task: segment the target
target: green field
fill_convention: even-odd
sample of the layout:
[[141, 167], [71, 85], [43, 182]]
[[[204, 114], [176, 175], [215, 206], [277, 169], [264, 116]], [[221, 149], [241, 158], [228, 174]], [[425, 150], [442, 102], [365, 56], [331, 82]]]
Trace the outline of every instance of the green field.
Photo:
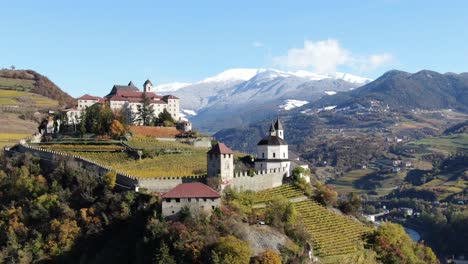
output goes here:
[[0, 90], [0, 105], [15, 105], [33, 107], [53, 107], [58, 105], [58, 102], [37, 94], [20, 91], [12, 90]]
[[448, 154], [453, 153], [461, 152], [468, 153], [468, 134], [456, 134], [454, 135], [422, 139], [408, 143], [408, 145], [421, 145], [426, 147], [430, 150], [440, 151]]

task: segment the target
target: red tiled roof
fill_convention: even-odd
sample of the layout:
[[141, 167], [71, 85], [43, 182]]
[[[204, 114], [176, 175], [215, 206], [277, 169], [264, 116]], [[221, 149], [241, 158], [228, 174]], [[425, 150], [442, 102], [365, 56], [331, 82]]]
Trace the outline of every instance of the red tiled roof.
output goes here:
[[219, 143], [215, 145], [208, 151], [208, 154], [233, 154], [233, 151], [223, 143]]
[[183, 183], [178, 185], [174, 188], [162, 196], [164, 198], [219, 198], [222, 196], [218, 192], [206, 185], [198, 182], [192, 183]]
[[178, 97], [171, 95], [166, 95], [162, 97], [165, 99], [180, 99]]
[[79, 100], [97, 100], [101, 99], [100, 97], [96, 96], [88, 95], [90, 94], [86, 94], [82, 96], [76, 99]]
[[166, 127], [146, 126], [130, 126], [129, 128], [132, 133], [140, 135], [156, 137], [172, 137], [172, 138], [180, 134], [180, 131], [178, 130], [174, 127]]

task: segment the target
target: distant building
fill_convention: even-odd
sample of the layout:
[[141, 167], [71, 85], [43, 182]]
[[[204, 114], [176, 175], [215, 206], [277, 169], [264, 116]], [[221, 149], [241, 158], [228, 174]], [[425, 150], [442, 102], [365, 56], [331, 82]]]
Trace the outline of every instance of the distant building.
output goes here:
[[[167, 95], [161, 96], [154, 93], [151, 81], [147, 80], [143, 85], [143, 92], [141, 91], [131, 82], [127, 85], [114, 85], [111, 90], [110, 93], [103, 98], [86, 94], [78, 98], [77, 99], [77, 107], [73, 110], [68, 110], [67, 114], [69, 119], [69, 124], [73, 124], [72, 121], [75, 120], [72, 116], [81, 116], [81, 111], [97, 103], [103, 104], [107, 104], [112, 110], [116, 111], [125, 110], [129, 121], [138, 125], [138, 107], [142, 105], [142, 97], [144, 92], [149, 99], [153, 110], [154, 116], [156, 117], [165, 110], [167, 110], [175, 121], [180, 121], [180, 99], [172, 95]], [[76, 114], [79, 110], [80, 114]]]
[[189, 209], [191, 213], [205, 212], [210, 214], [213, 209], [221, 207], [221, 196], [218, 192], [206, 185], [198, 182], [193, 183], [184, 183], [180, 184], [162, 196], [162, 214], [167, 217], [176, 216], [185, 206]]

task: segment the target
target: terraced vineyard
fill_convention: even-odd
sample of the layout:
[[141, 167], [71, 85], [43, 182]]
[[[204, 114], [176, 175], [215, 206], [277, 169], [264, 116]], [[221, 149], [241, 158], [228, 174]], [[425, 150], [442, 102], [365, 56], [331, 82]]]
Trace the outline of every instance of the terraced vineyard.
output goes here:
[[0, 90], [0, 105], [23, 105], [41, 107], [53, 107], [58, 105], [58, 102], [54, 100], [48, 98], [37, 94], [20, 91], [12, 90]]
[[154, 138], [141, 136], [134, 136], [130, 141], [126, 142], [127, 145], [131, 147], [136, 149], [155, 150], [165, 150], [165, 151], [169, 150], [188, 151], [192, 151], [193, 147], [189, 145], [183, 143], [170, 141], [164, 141], [158, 140]]
[[337, 255], [348, 254], [356, 251], [363, 247], [361, 245], [361, 236], [369, 230], [366, 226], [347, 217], [337, 214], [310, 200], [307, 200], [293, 204], [294, 206], [303, 219], [306, 229], [311, 235], [314, 241], [314, 249], [317, 254], [322, 257]]
[[270, 201], [276, 197], [283, 197], [288, 199], [296, 197], [304, 196], [303, 192], [292, 184], [284, 184], [282, 186], [266, 190], [260, 191], [255, 193], [254, 203], [264, 203]]
[[7, 146], [11, 146], [17, 144], [19, 140], [25, 138], [31, 134], [25, 134], [7, 133], [0, 133], [0, 147]]

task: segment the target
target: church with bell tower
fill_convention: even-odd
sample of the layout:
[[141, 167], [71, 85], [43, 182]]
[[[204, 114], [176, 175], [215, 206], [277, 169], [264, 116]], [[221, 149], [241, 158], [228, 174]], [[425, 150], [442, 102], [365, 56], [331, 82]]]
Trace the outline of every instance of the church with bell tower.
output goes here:
[[279, 169], [287, 171], [287, 176], [289, 176], [290, 165], [290, 161], [288, 157], [288, 145], [284, 138], [284, 129], [281, 122], [278, 118], [273, 125], [272, 123], [269, 130], [269, 135], [258, 142], [257, 147], [257, 157], [255, 161], [255, 170], [264, 170]]

